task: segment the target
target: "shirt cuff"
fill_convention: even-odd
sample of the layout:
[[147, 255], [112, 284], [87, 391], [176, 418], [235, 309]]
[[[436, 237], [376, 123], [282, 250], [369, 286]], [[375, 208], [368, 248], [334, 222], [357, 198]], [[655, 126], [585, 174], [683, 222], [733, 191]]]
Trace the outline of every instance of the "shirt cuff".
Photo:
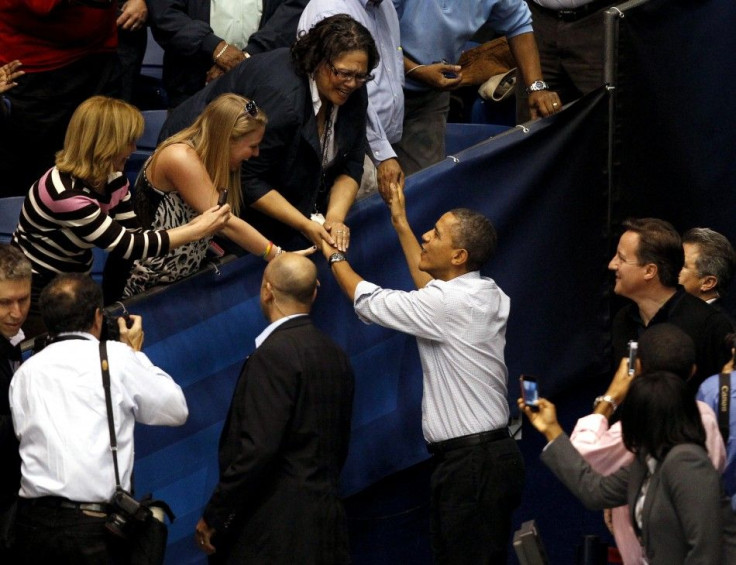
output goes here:
[[374, 165], [377, 166], [383, 161], [397, 157], [396, 154], [391, 145], [386, 139], [382, 139], [371, 142], [369, 148], [370, 152], [369, 156]]

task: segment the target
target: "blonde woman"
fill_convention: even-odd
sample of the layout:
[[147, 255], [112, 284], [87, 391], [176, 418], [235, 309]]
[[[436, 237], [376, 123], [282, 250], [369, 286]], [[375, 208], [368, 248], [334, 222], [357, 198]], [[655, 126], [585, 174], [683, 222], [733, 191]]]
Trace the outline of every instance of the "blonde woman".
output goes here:
[[32, 186], [25, 200], [12, 243], [21, 249], [31, 262], [33, 270], [31, 320], [28, 328], [44, 329], [38, 323], [37, 298], [41, 290], [58, 273], [90, 273], [93, 261], [92, 248], [98, 246], [126, 260], [165, 255], [179, 246], [212, 235], [225, 227], [231, 215], [229, 206], [211, 206], [199, 215], [173, 229], [143, 231], [133, 209], [128, 181], [122, 171], [143, 129], [143, 117], [136, 108], [120, 100], [96, 95], [82, 103], [73, 114], [67, 129], [63, 149], [57, 153], [54, 167]]
[[[232, 94], [224, 94], [211, 102], [191, 126], [169, 138], [160, 145], [145, 165], [136, 182], [135, 195], [135, 209], [143, 224], [156, 229], [167, 229], [180, 225], [217, 203], [222, 190], [227, 189], [227, 201], [234, 214], [221, 233], [244, 249], [269, 261], [281, 252], [281, 248], [269, 241], [249, 224], [236, 216], [242, 205], [240, 170], [241, 163], [257, 155], [267, 122], [266, 116], [254, 101]], [[197, 271], [205, 257], [208, 245], [207, 239], [182, 246], [167, 256], [138, 261], [134, 264], [123, 295], [128, 297], [155, 286], [173, 282]]]

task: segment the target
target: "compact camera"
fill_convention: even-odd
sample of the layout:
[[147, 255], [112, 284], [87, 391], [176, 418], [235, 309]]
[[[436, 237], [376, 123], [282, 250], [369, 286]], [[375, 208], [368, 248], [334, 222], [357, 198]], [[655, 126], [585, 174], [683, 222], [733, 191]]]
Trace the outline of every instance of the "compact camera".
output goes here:
[[127, 538], [130, 531], [138, 525], [146, 522], [152, 515], [151, 509], [146, 506], [142, 505], [124, 490], [119, 489], [115, 493], [110, 503], [112, 510], [108, 516], [105, 526], [111, 533], [123, 538]]

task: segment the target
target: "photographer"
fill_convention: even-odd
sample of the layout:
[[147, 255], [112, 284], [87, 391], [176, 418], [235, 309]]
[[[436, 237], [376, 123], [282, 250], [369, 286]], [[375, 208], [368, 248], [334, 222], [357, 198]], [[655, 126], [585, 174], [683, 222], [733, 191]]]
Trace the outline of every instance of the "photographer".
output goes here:
[[[40, 307], [43, 320], [53, 337], [49, 345], [28, 360], [14, 376], [10, 389], [10, 405], [22, 461], [22, 473], [17, 522], [17, 546], [20, 563], [126, 563], [127, 548], [122, 538], [114, 536], [105, 526], [113, 510], [109, 504], [115, 491], [115, 477], [102, 378], [99, 341], [103, 325], [101, 289], [87, 276], [79, 274], [58, 275], [41, 293]], [[121, 341], [106, 341], [120, 478], [123, 489], [130, 491], [134, 455], [133, 434], [136, 421], [156, 425], [181, 425], [187, 420], [188, 410], [182, 390], [167, 373], [152, 364], [142, 352], [143, 338], [141, 317], [131, 315], [131, 327], [121, 318], [117, 320]]]

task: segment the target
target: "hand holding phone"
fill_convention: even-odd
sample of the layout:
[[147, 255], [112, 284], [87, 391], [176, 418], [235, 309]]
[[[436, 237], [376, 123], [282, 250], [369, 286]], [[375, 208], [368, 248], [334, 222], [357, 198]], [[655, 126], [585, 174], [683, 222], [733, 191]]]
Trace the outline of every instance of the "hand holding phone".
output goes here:
[[221, 188], [219, 192], [219, 195], [217, 203], [218, 206], [222, 206], [227, 203], [228, 191], [229, 190], [225, 188]]
[[538, 403], [539, 399], [537, 381], [536, 377], [528, 375], [521, 375], [520, 379], [522, 398], [524, 402], [531, 410], [535, 412], [539, 410]]

